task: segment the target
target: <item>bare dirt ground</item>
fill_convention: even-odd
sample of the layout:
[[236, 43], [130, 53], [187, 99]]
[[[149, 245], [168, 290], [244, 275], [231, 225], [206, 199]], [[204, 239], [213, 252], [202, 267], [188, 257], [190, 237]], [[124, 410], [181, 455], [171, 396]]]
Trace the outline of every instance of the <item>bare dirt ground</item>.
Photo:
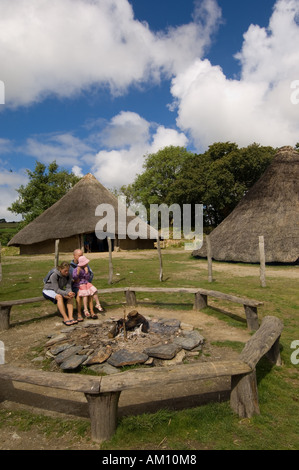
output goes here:
[[[9, 398], [0, 404], [0, 409], [24, 409], [36, 413], [65, 419], [84, 418], [88, 419], [88, 412], [87, 405], [84, 395], [22, 384], [15, 382], [13, 390], [3, 381], [0, 387], [5, 387]], [[136, 390], [132, 392], [122, 392], [119, 403], [119, 416], [131, 414], [156, 411], [159, 407], [164, 406], [177, 409], [200, 403], [198, 396], [199, 386], [203, 395], [201, 399], [207, 398], [211, 394], [223, 394], [227, 388], [229, 384], [222, 381], [214, 384], [196, 383], [192, 386], [188, 385], [188, 389], [183, 384], [161, 390]], [[160, 318], [176, 318], [197, 328], [205, 339], [205, 343], [201, 360], [205, 361], [218, 360], [228, 360], [239, 355], [229, 348], [213, 346], [210, 342], [225, 341], [236, 341], [244, 343], [248, 340], [250, 336], [246, 328], [232, 328], [222, 321], [201, 312], [187, 311], [172, 311], [142, 306], [137, 308], [142, 315]], [[55, 316], [35, 322], [12, 327], [8, 330], [0, 333], [0, 339], [5, 343], [5, 362], [16, 366], [34, 368], [40, 367], [31, 360], [37, 354], [33, 350], [44, 343], [48, 333], [57, 333], [64, 327], [59, 316]], [[79, 439], [74, 442], [68, 434], [59, 438], [53, 437], [47, 437], [35, 431], [21, 431], [6, 427], [0, 429], [0, 449], [14, 450], [23, 449], [27, 450], [42, 449], [96, 449], [100, 447], [89, 439]], [[104, 318], [121, 317], [123, 313], [123, 308], [107, 311]]]
[[[161, 407], [176, 409], [198, 405], [211, 399], [218, 399], [225, 398], [230, 386], [228, 379], [222, 379], [213, 383], [198, 382], [187, 386], [183, 384], [161, 390], [154, 389], [122, 392], [119, 403], [119, 416], [155, 411]], [[88, 421], [88, 409], [84, 395], [15, 383], [13, 388], [8, 386], [6, 382], [0, 382], [0, 392], [2, 387], [6, 388], [6, 399], [0, 403], [0, 410], [28, 410], [33, 413], [62, 418], [64, 420], [83, 419]], [[225, 322], [201, 312], [178, 310], [174, 311], [143, 306], [139, 306], [138, 310], [142, 315], [167, 318], [176, 318], [197, 328], [205, 339], [201, 361], [228, 360], [238, 357], [238, 353], [231, 348], [216, 346], [214, 342], [234, 341], [244, 343], [250, 338], [245, 322], [238, 328], [228, 326]], [[43, 344], [48, 333], [58, 333], [63, 327], [60, 316], [54, 316], [31, 323], [27, 323], [20, 325], [14, 325], [8, 330], [0, 333], [0, 340], [4, 342], [5, 348], [5, 362], [16, 366], [32, 368], [39, 368], [38, 363], [31, 361], [36, 353], [32, 350]], [[60, 437], [53, 435], [47, 436], [33, 428], [33, 430], [22, 431], [10, 424], [0, 428], [0, 450], [41, 450], [45, 449], [54, 450], [66, 449], [79, 450], [94, 450], [99, 449], [99, 445], [92, 442], [90, 437], [79, 438], [71, 433], [67, 433]], [[239, 276], [259, 275], [259, 267], [217, 263], [215, 269]], [[299, 266], [287, 269], [267, 268], [267, 277], [277, 277], [299, 278]], [[115, 317], [121, 317], [123, 313], [123, 308], [115, 309], [109, 308], [104, 318]], [[128, 253], [123, 252], [114, 254], [113, 256], [145, 258], [146, 254], [142, 252]], [[90, 254], [91, 259], [104, 256], [100, 254]], [[204, 263], [201, 268], [206, 269]]]

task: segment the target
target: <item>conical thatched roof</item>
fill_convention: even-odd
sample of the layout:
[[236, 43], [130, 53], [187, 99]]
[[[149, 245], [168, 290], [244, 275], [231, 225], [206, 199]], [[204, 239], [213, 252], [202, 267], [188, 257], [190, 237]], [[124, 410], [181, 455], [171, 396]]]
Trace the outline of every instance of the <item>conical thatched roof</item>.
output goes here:
[[[102, 217], [95, 215], [96, 207], [101, 204], [108, 204], [113, 206], [116, 220], [115, 227], [115, 233], [118, 234], [118, 199], [109, 191], [91, 174], [87, 174], [69, 191], [59, 200], [19, 232], [10, 240], [9, 245], [30, 245], [52, 239], [61, 239], [86, 233], [94, 233], [96, 225]], [[127, 216], [127, 224], [136, 216]], [[148, 235], [151, 227], [141, 221], [146, 227]]]
[[[278, 152], [273, 161], [264, 174], [250, 190], [230, 215], [211, 233], [210, 237], [212, 248], [212, 255], [215, 260], [224, 261], [230, 261], [254, 263], [259, 262], [259, 236], [264, 236], [266, 260], [267, 263], [273, 262], [294, 263], [299, 259], [299, 153], [292, 147], [283, 147]], [[206, 249], [205, 244], [201, 250], [193, 252], [193, 256], [206, 257]]]

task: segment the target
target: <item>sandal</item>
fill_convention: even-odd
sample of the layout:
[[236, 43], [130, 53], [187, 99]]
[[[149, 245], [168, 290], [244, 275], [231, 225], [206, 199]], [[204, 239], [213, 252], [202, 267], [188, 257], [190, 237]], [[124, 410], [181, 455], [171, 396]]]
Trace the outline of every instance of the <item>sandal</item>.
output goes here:
[[82, 317], [78, 318], [77, 319], [78, 322], [83, 322], [84, 320], [84, 318]]
[[104, 312], [104, 310], [100, 304], [95, 305], [95, 309], [96, 307], [100, 312]]
[[66, 320], [68, 321], [63, 321], [63, 324], [67, 326], [71, 326], [78, 323], [77, 321], [73, 320]]
[[88, 310], [86, 310], [85, 309], [84, 314], [86, 318], [90, 318], [90, 314]]
[[93, 319], [98, 319], [98, 316], [96, 314], [92, 314], [90, 318]]

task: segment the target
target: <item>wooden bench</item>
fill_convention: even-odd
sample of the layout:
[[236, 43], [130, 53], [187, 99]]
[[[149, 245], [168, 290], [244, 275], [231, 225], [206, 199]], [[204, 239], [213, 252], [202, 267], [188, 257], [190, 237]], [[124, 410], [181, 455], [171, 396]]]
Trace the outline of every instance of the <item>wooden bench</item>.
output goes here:
[[[240, 304], [244, 306], [245, 313], [249, 330], [254, 331], [259, 328], [258, 315], [257, 308], [264, 303], [252, 299], [242, 298], [216, 291], [199, 288], [160, 288], [138, 287], [122, 287], [120, 288], [115, 288], [99, 289], [98, 292], [100, 296], [107, 293], [116, 293], [120, 292], [125, 293], [127, 305], [133, 307], [137, 305], [136, 292], [151, 293], [183, 293], [192, 294], [195, 296], [194, 303], [194, 309], [199, 311], [208, 306], [208, 297], [212, 297]], [[20, 305], [28, 303], [40, 302], [45, 300], [44, 297], [38, 297], [34, 298], [5, 301], [0, 301], [0, 331], [8, 329], [10, 325], [10, 316], [11, 308], [16, 305]]]
[[[246, 344], [238, 360], [187, 364], [169, 367], [143, 368], [100, 377], [92, 377], [70, 373], [66, 374], [46, 372], [15, 367], [5, 364], [0, 366], [0, 379], [27, 383], [40, 386], [62, 389], [84, 393], [88, 403], [91, 426], [92, 439], [97, 442], [102, 442], [111, 438], [117, 428], [118, 410], [118, 404], [120, 393], [125, 390], [155, 386], [161, 388], [169, 384], [186, 383], [190, 381], [218, 378], [231, 376], [231, 390], [230, 403], [233, 410], [241, 417], [251, 417], [255, 414], [259, 414], [258, 393], [255, 370], [258, 361], [266, 354], [273, 364], [281, 365], [279, 345], [279, 341], [283, 328], [283, 324], [278, 318], [269, 316], [264, 318], [261, 327]], [[5, 393], [0, 388], [0, 401], [5, 399]]]
[[10, 315], [11, 309], [13, 306], [26, 304], [28, 303], [32, 303], [41, 302], [47, 300], [42, 296], [40, 297], [36, 297], [32, 298], [15, 300], [3, 301], [0, 302], [0, 331], [6, 330], [9, 329], [10, 325]]
[[195, 296], [193, 309], [200, 311], [208, 306], [208, 297], [211, 297], [240, 304], [244, 306], [248, 329], [255, 332], [259, 327], [258, 316], [258, 307], [263, 305], [263, 302], [251, 299], [238, 297], [236, 296], [216, 291], [199, 288], [170, 288], [129, 287], [125, 288], [99, 289], [99, 295], [107, 293], [125, 292], [127, 305], [133, 307], [137, 305], [136, 292], [149, 293], [182, 293], [192, 294]]

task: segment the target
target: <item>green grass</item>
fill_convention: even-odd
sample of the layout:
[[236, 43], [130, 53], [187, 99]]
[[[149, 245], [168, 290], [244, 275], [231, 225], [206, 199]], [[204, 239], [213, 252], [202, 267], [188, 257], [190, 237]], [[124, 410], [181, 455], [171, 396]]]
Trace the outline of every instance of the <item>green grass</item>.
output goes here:
[[[262, 288], [255, 271], [257, 267], [248, 265], [248, 273], [241, 275], [238, 271], [246, 265], [230, 265], [230, 272], [223, 270], [221, 263], [213, 263], [214, 283], [208, 283], [206, 261], [193, 260], [189, 253], [182, 250], [175, 253], [165, 250], [163, 254], [164, 283], [159, 283], [159, 262], [155, 251], [139, 259], [113, 258], [114, 276], [113, 286], [108, 285], [108, 258], [92, 259], [91, 266], [95, 274], [94, 283], [98, 288], [133, 286], [202, 287], [256, 299], [265, 302], [259, 310], [260, 321], [266, 315], [278, 316], [285, 324], [281, 339], [282, 367], [273, 367], [265, 360], [260, 361], [257, 370], [260, 409], [261, 414], [250, 419], [241, 419], [231, 411], [229, 403], [212, 403], [191, 409], [181, 411], [161, 410], [157, 413], [123, 417], [119, 422], [116, 433], [110, 441], [103, 444], [101, 449], [168, 449], [181, 450], [188, 449], [247, 450], [254, 449], [299, 450], [299, 365], [291, 364], [291, 342], [299, 339], [299, 312], [298, 289], [299, 267], [268, 267], [267, 271], [280, 272], [284, 275], [267, 276], [267, 288]], [[42, 288], [42, 279], [53, 264], [52, 257], [35, 257], [17, 256], [7, 250], [2, 257], [3, 280], [1, 284], [0, 300], [4, 300], [40, 296]], [[56, 434], [62, 420], [15, 411], [0, 410], [0, 426], [30, 426], [34, 429]], [[214, 316], [235, 327], [247, 329], [242, 305], [233, 304], [215, 300], [212, 307], [205, 308], [205, 313]], [[193, 303], [193, 295], [162, 295], [138, 293], [137, 300], [151, 303], [159, 308], [190, 309]], [[11, 323], [33, 319], [41, 311], [41, 307], [28, 304], [19, 309], [12, 308]], [[88, 424], [83, 420], [68, 420], [67, 425], [74, 423], [71, 432], [89, 441], [90, 433]], [[104, 295], [103, 302], [108, 311], [126, 300], [122, 293]], [[226, 342], [218, 345], [240, 351], [242, 344]], [[298, 269], [298, 277], [288, 276], [288, 271]], [[71, 259], [69, 254], [62, 259]], [[232, 314], [226, 316], [223, 310]]]
[[19, 223], [15, 222], [0, 222], [0, 241], [3, 246], [7, 245], [8, 241], [18, 232]]

